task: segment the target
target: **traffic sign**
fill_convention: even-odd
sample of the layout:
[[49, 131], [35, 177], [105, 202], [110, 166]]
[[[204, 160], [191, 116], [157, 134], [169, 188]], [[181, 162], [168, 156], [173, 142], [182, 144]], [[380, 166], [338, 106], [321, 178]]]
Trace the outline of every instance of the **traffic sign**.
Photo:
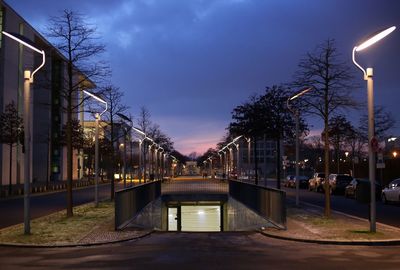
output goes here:
[[384, 169], [385, 167], [385, 163], [377, 163], [376, 165], [377, 169]]
[[377, 162], [376, 167], [379, 169], [383, 169], [385, 168], [385, 164], [384, 162], [382, 149], [379, 149], [379, 151], [377, 155]]

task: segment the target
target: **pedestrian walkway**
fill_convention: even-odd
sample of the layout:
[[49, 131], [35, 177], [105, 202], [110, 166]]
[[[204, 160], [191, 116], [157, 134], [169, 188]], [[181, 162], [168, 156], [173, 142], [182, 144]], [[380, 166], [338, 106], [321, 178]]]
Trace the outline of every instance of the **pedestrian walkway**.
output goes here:
[[321, 207], [306, 203], [301, 203], [299, 207], [296, 207], [293, 202], [289, 202], [287, 206], [287, 230], [277, 230], [273, 228], [267, 228], [261, 232], [265, 235], [283, 239], [307, 242], [338, 244], [393, 244], [400, 245], [400, 229], [388, 225], [377, 223], [377, 233], [369, 233], [369, 221], [365, 219], [360, 218], [336, 211], [332, 211], [331, 218], [328, 219], [323, 216], [324, 211]]

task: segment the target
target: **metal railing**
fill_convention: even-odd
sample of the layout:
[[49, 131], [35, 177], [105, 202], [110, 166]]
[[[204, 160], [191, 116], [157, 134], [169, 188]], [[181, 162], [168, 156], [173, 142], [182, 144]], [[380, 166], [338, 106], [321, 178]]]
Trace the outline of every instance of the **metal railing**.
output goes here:
[[161, 181], [153, 181], [140, 185], [128, 188], [115, 192], [115, 230], [121, 229], [127, 225], [144, 207], [161, 196]]
[[229, 180], [229, 195], [238, 201], [242, 203], [255, 212], [262, 216], [275, 225], [281, 228], [286, 228], [286, 206], [285, 202], [286, 198], [286, 194], [284, 191], [267, 187], [259, 186], [252, 184], [241, 182], [234, 180]]
[[220, 194], [228, 194], [228, 186], [227, 181], [223, 181], [218, 179], [201, 179], [177, 180], [171, 179], [173, 180], [162, 182], [162, 194], [178, 194], [182, 193], [189, 194], [200, 194], [204, 193], [213, 194], [215, 193]]

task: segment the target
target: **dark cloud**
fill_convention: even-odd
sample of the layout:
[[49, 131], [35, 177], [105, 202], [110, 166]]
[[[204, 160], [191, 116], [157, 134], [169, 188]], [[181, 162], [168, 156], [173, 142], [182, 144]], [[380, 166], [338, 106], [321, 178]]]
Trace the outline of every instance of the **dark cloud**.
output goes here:
[[[42, 28], [46, 18], [65, 8], [78, 10], [96, 24], [103, 37], [108, 49], [107, 56], [113, 68], [113, 82], [124, 90], [134, 114], [142, 104], [150, 108], [154, 117], [163, 121], [158, 124], [174, 138], [182, 139], [193, 136], [192, 130], [198, 131], [198, 126], [210, 125], [209, 131], [214, 138], [222, 135], [230, 117], [231, 110], [254, 92], [261, 93], [266, 86], [290, 81], [300, 58], [328, 38], [335, 38], [343, 56], [351, 66], [350, 52], [353, 46], [366, 35], [382, 27], [394, 24], [400, 26], [400, 2], [395, 0], [376, 1], [372, 0], [305, 0], [301, 1], [283, 0], [222, 0], [218, 1], [194, 0], [165, 1], [159, 0], [91, 1], [10, 0], [6, 1], [38, 29]], [[400, 90], [396, 82], [399, 59], [400, 28], [391, 37], [359, 55], [360, 62], [375, 67], [376, 103], [386, 106], [396, 117], [400, 112], [397, 102]], [[189, 117], [182, 126], [176, 124], [182, 115]], [[357, 95], [361, 101], [366, 99], [366, 91], [358, 91]], [[354, 68], [359, 80], [363, 84], [361, 74]]]

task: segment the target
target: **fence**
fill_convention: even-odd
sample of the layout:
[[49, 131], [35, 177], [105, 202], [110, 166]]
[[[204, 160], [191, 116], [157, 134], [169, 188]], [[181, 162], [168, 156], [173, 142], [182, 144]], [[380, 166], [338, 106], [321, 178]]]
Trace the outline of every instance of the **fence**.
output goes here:
[[264, 217], [272, 223], [277, 226], [281, 228], [286, 228], [286, 206], [285, 201], [286, 197], [286, 193], [283, 191], [275, 189], [237, 181], [233, 180], [229, 180], [229, 195], [260, 215]]
[[208, 193], [227, 194], [228, 192], [228, 185], [226, 181], [217, 180], [215, 179], [207, 179], [203, 180], [172, 180], [162, 183], [162, 194], [176, 194], [180, 193], [191, 194], [195, 193], [196, 194]]
[[122, 228], [126, 226], [146, 205], [155, 200], [161, 195], [161, 181], [155, 181], [147, 183], [118, 191], [115, 194], [115, 229], [117, 230]]

